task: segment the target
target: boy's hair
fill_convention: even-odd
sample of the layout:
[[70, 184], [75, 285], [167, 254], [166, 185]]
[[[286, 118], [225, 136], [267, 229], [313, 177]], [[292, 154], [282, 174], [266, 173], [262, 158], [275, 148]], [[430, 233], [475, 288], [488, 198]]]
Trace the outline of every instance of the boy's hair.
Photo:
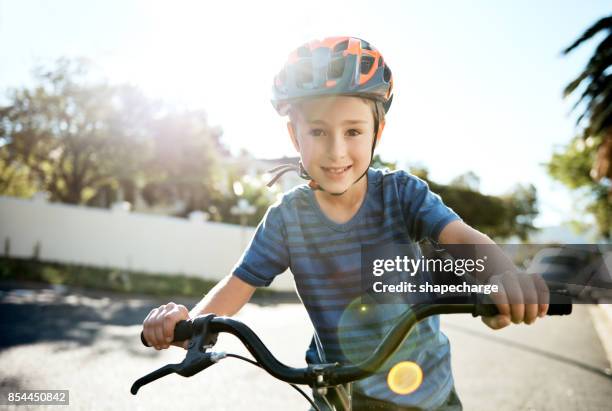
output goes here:
[[[376, 135], [377, 127], [383, 120], [384, 122], [385, 114], [384, 110], [380, 110], [375, 100], [370, 99], [365, 97], [357, 96], [352, 96], [360, 99], [369, 106], [370, 106], [372, 113], [374, 121], [374, 132]], [[302, 104], [304, 100], [299, 100], [290, 104], [288, 111], [288, 116], [292, 124], [297, 128], [297, 122], [299, 114], [302, 108]]]

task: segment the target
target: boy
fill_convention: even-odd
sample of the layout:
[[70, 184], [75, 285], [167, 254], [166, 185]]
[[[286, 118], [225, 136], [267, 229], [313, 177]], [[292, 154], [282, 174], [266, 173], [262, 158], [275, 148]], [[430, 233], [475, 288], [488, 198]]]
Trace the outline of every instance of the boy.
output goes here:
[[[176, 321], [203, 314], [233, 315], [248, 301], [258, 286], [268, 286], [276, 275], [290, 268], [294, 276], [298, 293], [314, 325], [315, 332], [307, 357], [307, 362], [357, 362], [371, 353], [394, 320], [406, 307], [399, 304], [374, 306], [370, 311], [359, 308], [360, 280], [360, 245], [365, 244], [406, 243], [413, 244], [425, 238], [441, 244], [494, 244], [488, 237], [468, 226], [430, 190], [425, 182], [403, 171], [391, 172], [369, 168], [375, 147], [381, 136], [385, 123], [384, 116], [391, 106], [393, 82], [391, 71], [378, 51], [365, 41], [350, 37], [333, 37], [318, 41], [313, 41], [295, 50], [275, 80], [273, 105], [281, 115], [289, 114], [288, 132], [301, 159], [298, 172], [311, 183], [297, 187], [284, 195], [281, 201], [270, 207], [243, 256], [231, 274], [214, 287], [189, 314], [185, 307], [171, 303], [152, 310], [144, 322], [145, 339], [157, 349], [168, 348]], [[381, 372], [353, 384], [353, 409], [408, 410], [461, 410], [461, 404], [455, 392], [450, 363], [450, 348], [447, 337], [439, 330], [438, 316], [420, 322]], [[495, 330], [519, 322], [530, 323], [547, 312], [547, 304], [536, 296], [528, 305], [507, 295], [497, 300], [500, 315], [482, 320]], [[421, 386], [409, 395], [396, 394], [387, 386], [386, 377], [389, 367], [403, 360], [415, 361], [421, 368], [425, 377]], [[503, 277], [503, 285], [526, 298], [538, 293], [542, 285]], [[273, 180], [293, 167], [287, 165]]]

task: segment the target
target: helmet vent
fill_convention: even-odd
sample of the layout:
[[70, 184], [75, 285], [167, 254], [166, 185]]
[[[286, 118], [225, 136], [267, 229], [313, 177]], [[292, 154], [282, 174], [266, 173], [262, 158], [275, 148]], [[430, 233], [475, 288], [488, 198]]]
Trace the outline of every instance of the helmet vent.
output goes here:
[[365, 55], [361, 57], [360, 70], [361, 74], [365, 74], [364, 75], [369, 73], [373, 65], [375, 60], [372, 56]]
[[390, 81], [391, 77], [391, 71], [387, 65], [385, 65], [383, 76], [384, 81], [387, 83]]
[[310, 60], [306, 60], [299, 63], [296, 70], [296, 85], [301, 88], [303, 87], [305, 83], [312, 83], [313, 80], [312, 65]]
[[334, 47], [333, 52], [334, 53], [338, 53], [348, 49], [349, 42], [350, 41], [346, 40], [339, 43]]
[[361, 48], [364, 50], [373, 50], [369, 43], [367, 41], [363, 40], [361, 40]]
[[328, 69], [328, 78], [332, 79], [341, 77], [344, 71], [345, 67], [345, 60], [342, 58], [337, 58], [339, 59], [335, 59], [329, 64]]

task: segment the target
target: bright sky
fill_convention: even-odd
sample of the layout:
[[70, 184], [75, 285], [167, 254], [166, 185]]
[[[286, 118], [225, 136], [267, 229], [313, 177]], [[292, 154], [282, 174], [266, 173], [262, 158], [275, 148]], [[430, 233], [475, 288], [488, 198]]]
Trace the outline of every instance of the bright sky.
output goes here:
[[395, 96], [379, 152], [384, 159], [398, 161], [400, 165], [417, 164], [427, 167], [433, 180], [442, 183], [470, 170], [481, 177], [481, 191], [492, 195], [510, 191], [516, 183], [533, 183], [538, 189], [541, 210], [538, 225], [553, 225], [582, 215], [572, 210], [573, 201], [564, 187], [548, 178], [540, 163], [549, 160], [554, 147], [564, 144], [575, 134], [573, 115], [568, 115], [572, 103], [561, 99], [562, 88], [583, 68], [598, 39], [565, 58], [560, 56], [560, 50], [575, 40], [588, 26], [612, 11], [608, 1], [392, 1], [386, 2], [309, 0], [304, 2], [154, 1], [0, 0], [0, 90], [31, 84], [31, 68], [38, 63], [49, 63], [61, 56], [87, 56], [95, 61], [103, 74], [113, 82], [130, 82], [141, 87], [147, 94], [182, 106], [204, 108], [209, 114], [210, 123], [224, 128], [224, 141], [236, 153], [242, 146], [260, 158], [295, 154], [286, 135], [285, 120], [277, 116], [269, 102], [272, 77], [280, 69], [289, 51], [310, 39], [336, 35], [352, 35], [366, 39], [381, 51], [393, 71]]

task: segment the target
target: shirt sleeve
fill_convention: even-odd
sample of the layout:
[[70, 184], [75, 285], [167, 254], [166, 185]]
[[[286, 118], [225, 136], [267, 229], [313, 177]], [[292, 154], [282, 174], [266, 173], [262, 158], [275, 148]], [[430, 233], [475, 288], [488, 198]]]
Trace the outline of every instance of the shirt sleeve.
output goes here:
[[258, 226], [252, 239], [238, 262], [234, 267], [232, 273], [237, 277], [251, 285], [256, 287], [269, 286], [272, 282], [276, 275], [283, 273], [289, 266], [289, 256], [286, 238], [286, 231], [278, 204], [269, 208]]
[[449, 207], [444, 204], [440, 196], [430, 190], [427, 182], [404, 171], [402, 176], [404, 181], [403, 187], [400, 187], [401, 198], [405, 220], [411, 237], [414, 241], [418, 242], [424, 239], [428, 239], [437, 243], [438, 239], [440, 233], [447, 224], [455, 220], [461, 220], [460, 216]]

